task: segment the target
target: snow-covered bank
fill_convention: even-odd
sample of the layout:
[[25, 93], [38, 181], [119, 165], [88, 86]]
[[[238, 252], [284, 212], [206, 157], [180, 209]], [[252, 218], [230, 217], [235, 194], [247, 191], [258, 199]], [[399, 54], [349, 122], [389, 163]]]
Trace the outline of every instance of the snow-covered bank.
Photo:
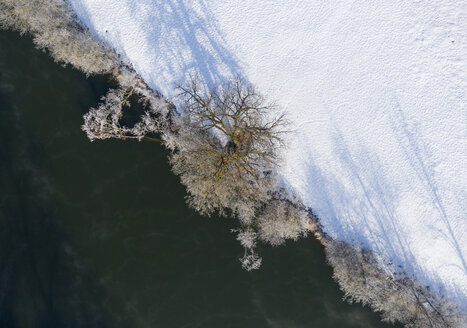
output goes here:
[[467, 6], [464, 1], [445, 0], [436, 2], [408, 1], [253, 1], [177, 0], [161, 2], [154, 0], [69, 0], [84, 23], [134, 65], [135, 69], [154, 88], [171, 97], [174, 91], [174, 83], [182, 80], [190, 70], [199, 70], [207, 81], [218, 83], [234, 72], [240, 72], [286, 109], [296, 132], [290, 137], [290, 147], [284, 151], [285, 162], [281, 170], [283, 182], [317, 213], [326, 232], [333, 237], [347, 241], [356, 241], [386, 257], [438, 291], [444, 293], [463, 306], [467, 306], [467, 241], [466, 204], [467, 159], [466, 146], [467, 124], [466, 102]]

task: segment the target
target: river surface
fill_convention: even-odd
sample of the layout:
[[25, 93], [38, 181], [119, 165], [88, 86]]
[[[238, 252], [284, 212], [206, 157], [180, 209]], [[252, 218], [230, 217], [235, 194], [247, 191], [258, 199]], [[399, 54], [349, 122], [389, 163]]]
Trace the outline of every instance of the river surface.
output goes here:
[[319, 328], [394, 327], [380, 322], [377, 314], [360, 305], [349, 305], [341, 300], [343, 295], [331, 278], [332, 270], [325, 262], [322, 246], [311, 237], [282, 247], [260, 247], [263, 263], [260, 270], [252, 272], [242, 270], [238, 259], [244, 251], [229, 230], [237, 228], [235, 220], [215, 217], [201, 217], [184, 204], [185, 191], [167, 165], [167, 152], [157, 143], [112, 140], [89, 142], [80, 128], [83, 114], [104, 95], [109, 86], [105, 78], [87, 78], [75, 70], [59, 66], [46, 54], [33, 48], [31, 40], [12, 32], [0, 32], [0, 327], [15, 328], [45, 327], [207, 327], [274, 328], [314, 327]]

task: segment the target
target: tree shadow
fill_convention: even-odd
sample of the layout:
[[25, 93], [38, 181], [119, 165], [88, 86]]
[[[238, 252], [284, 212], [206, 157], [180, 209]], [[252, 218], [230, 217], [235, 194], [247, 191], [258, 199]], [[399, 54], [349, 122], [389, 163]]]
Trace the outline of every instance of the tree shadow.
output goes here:
[[[132, 36], [141, 44], [140, 52], [145, 62], [142, 66], [139, 62], [132, 63], [139, 74], [143, 76], [148, 84], [168, 97], [173, 89], [171, 83], [183, 82], [184, 78], [189, 74], [195, 72], [210, 86], [217, 85], [224, 82], [234, 75], [241, 74], [242, 69], [236, 56], [230, 51], [213, 15], [204, 0], [171, 0], [162, 2], [156, 6], [149, 3], [126, 0], [118, 4], [125, 12], [129, 12], [133, 25], [136, 20], [139, 32]], [[124, 46], [124, 38], [129, 35], [109, 26], [105, 34], [109, 36], [114, 46], [119, 48], [124, 58], [129, 58]], [[89, 14], [89, 8], [78, 3], [80, 12]], [[148, 63], [155, 64], [156, 68], [147, 68]], [[96, 31], [95, 26], [90, 26], [91, 30]]]
[[449, 243], [458, 255], [462, 265], [461, 269], [467, 276], [467, 264], [462, 250], [457, 237], [467, 235], [467, 228], [464, 224], [463, 231], [459, 231], [455, 232], [448, 217], [447, 212], [443, 203], [443, 198], [440, 194], [435, 179], [435, 173], [432, 162], [428, 153], [429, 147], [425, 144], [421, 138], [415, 137], [420, 134], [414, 126], [409, 129], [409, 123], [399, 104], [398, 100], [394, 98], [394, 117], [392, 122], [396, 137], [408, 160], [412, 168], [416, 173], [419, 180], [423, 186], [427, 195], [432, 199], [433, 206], [438, 213], [445, 227], [445, 231], [439, 231]]
[[[326, 213], [327, 224], [333, 227], [332, 236], [373, 250], [377, 253], [383, 255], [382, 260], [387, 263], [394, 264], [394, 270], [406, 272], [410, 275], [414, 274], [417, 279], [432, 286], [437, 291], [444, 292], [446, 287], [435, 271], [428, 271], [420, 266], [420, 259], [414, 256], [411, 245], [412, 240], [406, 239], [412, 228], [406, 224], [398, 209], [400, 202], [400, 191], [397, 185], [388, 181], [385, 172], [385, 167], [376, 154], [362, 144], [358, 145], [352, 144], [352, 149], [335, 123], [334, 144], [334, 151], [335, 159], [340, 167], [341, 176], [329, 172], [316, 163], [310, 154], [307, 159], [307, 185], [317, 187], [310, 188], [308, 198], [319, 207], [314, 208], [315, 213]], [[463, 255], [458, 246], [454, 233], [448, 229], [444, 235], [457, 250], [463, 264]], [[429, 177], [426, 166], [420, 157], [418, 163], [422, 174]], [[456, 291], [457, 295], [449, 294], [462, 302], [467, 298], [461, 291]], [[444, 217], [445, 223], [449, 225], [448, 219]], [[433, 188], [433, 183], [427, 182], [429, 186]], [[407, 149], [413, 154], [415, 149]], [[435, 207], [439, 205], [435, 198]]]

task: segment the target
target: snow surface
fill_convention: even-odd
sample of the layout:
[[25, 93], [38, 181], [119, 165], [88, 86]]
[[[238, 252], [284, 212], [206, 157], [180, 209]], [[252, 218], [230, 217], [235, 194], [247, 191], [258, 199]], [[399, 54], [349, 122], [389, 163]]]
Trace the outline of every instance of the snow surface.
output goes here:
[[126, 60], [130, 61], [150, 86], [169, 97], [174, 94], [174, 83], [183, 81], [187, 73], [195, 69], [210, 83], [219, 83], [234, 73], [240, 72], [270, 98], [277, 100], [293, 122], [289, 148], [284, 150], [284, 163], [281, 169], [282, 181], [320, 216], [325, 232], [338, 239], [358, 242], [380, 253], [436, 290], [445, 294], [462, 306], [467, 306], [467, 227], [466, 220], [467, 142], [466, 77], [467, 63], [467, 2], [454, 0], [425, 1], [421, 0], [276, 0], [68, 0], [84, 23], [97, 35], [115, 48]]

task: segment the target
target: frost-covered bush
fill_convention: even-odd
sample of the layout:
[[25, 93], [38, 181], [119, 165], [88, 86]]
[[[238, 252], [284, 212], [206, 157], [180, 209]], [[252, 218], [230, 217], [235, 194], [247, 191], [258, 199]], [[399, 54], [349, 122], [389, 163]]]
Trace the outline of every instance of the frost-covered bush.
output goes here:
[[141, 140], [151, 133], [156, 133], [160, 131], [159, 122], [157, 114], [152, 107], [145, 111], [141, 117], [139, 122], [132, 127], [121, 126], [120, 122], [123, 116], [123, 106], [130, 106], [129, 99], [133, 93], [134, 89], [127, 90], [121, 88], [117, 89], [110, 89], [106, 95], [102, 97], [101, 102], [97, 108], [91, 108], [89, 112], [84, 115], [84, 123], [81, 130], [85, 131], [90, 140], [115, 138], [120, 139], [134, 139]]
[[255, 270], [259, 269], [262, 263], [262, 258], [253, 250], [245, 249], [245, 253], [243, 257], [239, 259], [242, 265], [242, 268], [248, 271]]
[[63, 0], [0, 0], [0, 27], [16, 29], [21, 33], [29, 33], [33, 36], [34, 42], [39, 49], [47, 49], [56, 61], [63, 64], [70, 64], [88, 74], [111, 73], [119, 66], [119, 61], [114, 51], [100, 42], [92, 36], [86, 27], [80, 23], [67, 2]]
[[140, 102], [144, 103], [144, 104], [150, 113], [157, 114], [159, 119], [157, 123], [161, 128], [168, 129], [171, 124], [174, 113], [174, 106], [165, 99], [156, 91], [150, 88], [134, 70], [134, 69], [121, 63], [119, 70], [114, 76], [118, 84], [120, 89], [127, 90], [133, 90], [133, 93], [137, 95]]
[[255, 251], [256, 244], [257, 240], [257, 233], [250, 227], [243, 230], [235, 230], [231, 231], [237, 233], [237, 239], [241, 244], [244, 248], [244, 256], [240, 260], [243, 268], [248, 271], [254, 270], [258, 269], [261, 265], [262, 260]]
[[395, 273], [384, 269], [373, 253], [358, 246], [335, 240], [327, 240], [325, 249], [328, 261], [334, 270], [334, 277], [345, 294], [345, 298], [350, 302], [354, 301], [369, 305], [376, 311], [382, 312], [383, 321], [392, 322], [399, 321], [409, 328], [454, 328], [467, 327], [467, 317], [460, 310], [447, 300], [441, 297], [437, 297], [426, 287], [418, 283], [415, 279], [409, 278], [403, 273]]
[[298, 238], [306, 236], [309, 231], [309, 216], [308, 212], [299, 202], [293, 203], [288, 200], [279, 198], [278, 192], [269, 200], [265, 206], [250, 224], [244, 225], [243, 229], [232, 230], [237, 234], [237, 239], [245, 249], [244, 256], [240, 260], [244, 269], [249, 270], [256, 269], [261, 265], [261, 259], [255, 250], [258, 240], [276, 246], [283, 244], [288, 239], [297, 240]]
[[258, 235], [261, 240], [275, 246], [280, 245], [287, 239], [297, 240], [299, 238], [306, 235], [308, 231], [308, 227], [309, 219], [307, 211], [296, 203], [294, 204], [287, 200], [281, 199], [273, 199], [268, 202], [265, 208], [258, 216], [256, 220], [256, 225], [258, 228]]

